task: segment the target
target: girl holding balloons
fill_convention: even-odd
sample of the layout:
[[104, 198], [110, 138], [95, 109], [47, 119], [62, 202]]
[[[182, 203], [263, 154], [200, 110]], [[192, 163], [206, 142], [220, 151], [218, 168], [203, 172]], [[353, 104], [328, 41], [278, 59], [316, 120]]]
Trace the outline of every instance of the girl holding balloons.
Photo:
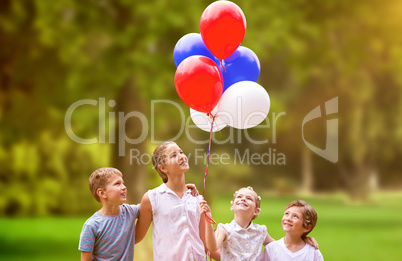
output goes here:
[[[175, 260], [196, 260], [205, 260], [205, 221], [201, 216], [199, 212], [199, 203], [201, 199], [192, 195], [185, 183], [185, 174], [189, 169], [187, 157], [175, 142], [166, 142], [159, 145], [155, 150], [152, 157], [153, 165], [163, 181], [162, 185], [145, 193], [141, 201], [140, 212], [136, 226], [135, 239], [136, 243], [140, 242], [146, 234], [151, 223], [153, 224], [152, 229], [153, 255], [155, 260], [164, 260], [168, 261]], [[219, 255], [214, 254], [211, 256], [219, 260]]]

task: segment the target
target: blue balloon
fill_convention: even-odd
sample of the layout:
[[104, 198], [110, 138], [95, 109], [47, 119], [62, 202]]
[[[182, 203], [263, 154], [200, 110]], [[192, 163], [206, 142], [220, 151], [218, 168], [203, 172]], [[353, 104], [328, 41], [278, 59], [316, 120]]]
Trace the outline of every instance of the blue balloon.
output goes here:
[[257, 56], [253, 51], [248, 48], [243, 46], [239, 46], [237, 50], [231, 55], [227, 58], [222, 60], [223, 68], [220, 66], [224, 82], [223, 92], [232, 85], [237, 82], [242, 81], [251, 81], [255, 82], [258, 80], [260, 73], [260, 63]]
[[185, 59], [191, 56], [196, 55], [200, 55], [205, 56], [211, 59], [219, 66], [219, 59], [214, 56], [208, 49], [204, 43], [202, 39], [201, 34], [197, 33], [190, 33], [185, 35], [181, 38], [179, 40], [176, 44], [173, 53], [173, 59], [177, 68], [181, 62]]

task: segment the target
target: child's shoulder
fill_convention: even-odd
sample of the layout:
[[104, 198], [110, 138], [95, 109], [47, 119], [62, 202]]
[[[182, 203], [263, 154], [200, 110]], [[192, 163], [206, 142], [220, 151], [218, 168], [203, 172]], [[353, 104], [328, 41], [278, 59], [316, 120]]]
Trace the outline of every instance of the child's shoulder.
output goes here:
[[103, 220], [102, 215], [99, 214], [99, 211], [96, 211], [94, 214], [85, 221], [84, 226], [95, 227], [97, 227], [102, 221]]
[[140, 206], [140, 204], [130, 204], [124, 203], [119, 207], [122, 209], [132, 211], [132, 210], [136, 211], [139, 210]]
[[319, 249], [316, 249], [311, 245], [307, 243], [306, 242], [305, 248], [301, 249], [303, 250], [298, 250], [302, 252], [305, 251], [305, 254], [308, 258], [308, 260], [323, 260], [323, 257]]
[[284, 238], [281, 238], [281, 239], [274, 241], [270, 243], [266, 246], [267, 248], [274, 249], [280, 247], [286, 247], [284, 243]]
[[322, 256], [320, 250], [315, 248], [315, 247], [307, 243], [306, 242], [306, 247], [308, 251], [314, 253], [315, 257], [317, 255]]
[[148, 190], [148, 194], [151, 193], [159, 192], [162, 193], [167, 191], [168, 189], [167, 185], [164, 183], [162, 183], [162, 184], [157, 187], [156, 187], [152, 189]]
[[135, 205], [133, 204], [129, 204], [123, 203], [120, 207], [122, 213], [126, 215], [127, 214], [131, 215], [138, 216], [138, 215], [140, 208], [140, 204]]
[[225, 229], [226, 230], [231, 228], [235, 228], [237, 224], [233, 219], [231, 222], [227, 223], [218, 223], [218, 228], [221, 227]]

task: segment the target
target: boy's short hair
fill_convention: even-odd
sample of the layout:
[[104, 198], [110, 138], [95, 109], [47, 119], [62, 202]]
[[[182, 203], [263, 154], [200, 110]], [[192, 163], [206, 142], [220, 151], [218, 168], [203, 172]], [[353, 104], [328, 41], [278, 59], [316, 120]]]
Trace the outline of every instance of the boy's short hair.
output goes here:
[[90, 175], [89, 180], [89, 186], [90, 190], [94, 197], [100, 203], [100, 199], [96, 191], [100, 188], [105, 188], [108, 183], [111, 176], [115, 174], [116, 174], [122, 177], [123, 176], [121, 172], [118, 169], [110, 167], [104, 167], [96, 170]]
[[290, 208], [293, 207], [299, 207], [303, 215], [303, 227], [307, 229], [311, 226], [310, 230], [302, 235], [302, 238], [304, 238], [312, 231], [316, 224], [317, 220], [318, 219], [317, 214], [314, 208], [306, 202], [302, 200], [296, 200], [291, 202], [285, 207], [285, 211]]
[[165, 160], [167, 155], [165, 151], [168, 146], [172, 144], [176, 144], [175, 142], [169, 141], [161, 144], [156, 147], [153, 153], [152, 159], [152, 163], [153, 163], [155, 169], [158, 173], [162, 179], [165, 184], [168, 180], [168, 178], [167, 174], [162, 171], [159, 167], [160, 165], [164, 165], [165, 164]]

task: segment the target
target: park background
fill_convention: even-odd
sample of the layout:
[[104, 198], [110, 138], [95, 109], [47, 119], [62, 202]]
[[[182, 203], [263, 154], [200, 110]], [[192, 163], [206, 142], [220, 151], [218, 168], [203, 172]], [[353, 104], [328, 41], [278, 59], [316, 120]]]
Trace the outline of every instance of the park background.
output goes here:
[[[131, 150], [148, 156], [161, 141], [174, 139], [190, 157], [190, 170], [186, 175], [186, 181], [195, 184], [202, 191], [206, 162], [194, 157], [197, 151], [207, 152], [209, 134], [195, 127], [189, 119], [189, 108], [179, 99], [174, 86], [175, 66], [172, 55], [175, 44], [185, 33], [198, 33], [201, 14], [212, 1], [169, 0], [86, 0], [29, 1], [1, 0], [0, 8], [0, 260], [78, 260], [80, 254], [78, 250], [79, 233], [85, 220], [100, 207], [89, 192], [87, 180], [94, 169], [105, 166], [112, 166], [122, 170], [129, 193], [129, 203], [139, 203], [144, 192], [162, 183], [151, 164], [136, 164], [129, 158]], [[243, 186], [252, 186], [262, 197], [262, 211], [255, 223], [266, 224], [270, 233], [276, 240], [284, 235], [280, 223], [284, 206], [293, 199], [304, 199], [317, 209], [319, 220], [311, 235], [315, 237], [326, 260], [401, 260], [402, 226], [400, 220], [402, 205], [402, 34], [402, 2], [395, 0], [324, 0], [268, 0], [264, 1], [240, 0], [234, 2], [243, 10], [247, 23], [247, 31], [242, 44], [255, 52], [261, 64], [261, 74], [257, 82], [267, 90], [271, 99], [271, 110], [261, 128], [238, 130], [228, 127], [214, 134], [211, 150], [215, 155], [229, 154], [228, 164], [210, 162], [205, 195], [212, 208], [216, 222], [230, 222], [233, 217], [229, 203], [234, 191]], [[339, 160], [333, 163], [311, 152], [302, 139], [302, 120], [312, 109], [337, 96], [339, 109], [337, 114], [319, 118], [304, 125], [304, 139], [320, 148], [325, 149], [327, 119], [338, 119]], [[96, 101], [96, 105], [79, 106], [72, 115], [71, 128], [78, 137], [97, 140], [93, 145], [74, 142], [66, 131], [65, 116], [70, 106], [80, 100]], [[235, 162], [235, 153], [262, 155], [271, 151], [271, 162], [262, 165], [251, 162]], [[135, 249], [136, 260], [150, 260], [152, 253], [151, 239], [148, 235]], [[122, 125], [117, 113], [127, 114], [138, 111], [149, 121], [145, 123], [137, 117], [127, 118]], [[272, 124], [273, 115], [287, 113], [278, 119], [274, 128]], [[143, 139], [133, 144], [126, 142], [123, 137]], [[151, 103], [166, 100], [179, 105], [180, 109], [167, 103]], [[269, 140], [261, 145], [251, 141], [246, 136], [256, 140]], [[178, 134], [184, 126], [192, 126], [187, 133]], [[285, 162], [273, 160], [274, 156], [285, 157]]]

